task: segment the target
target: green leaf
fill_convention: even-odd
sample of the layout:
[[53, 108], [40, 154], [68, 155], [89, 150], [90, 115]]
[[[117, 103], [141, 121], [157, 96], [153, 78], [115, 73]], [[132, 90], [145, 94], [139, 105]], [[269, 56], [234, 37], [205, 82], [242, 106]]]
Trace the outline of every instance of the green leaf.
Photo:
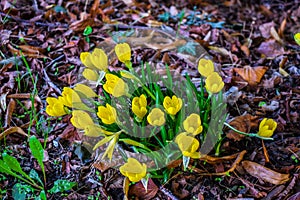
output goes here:
[[258, 106], [261, 107], [267, 104], [265, 103], [267, 102], [262, 101], [260, 102], [259, 102]]
[[43, 200], [47, 200], [46, 194], [44, 190], [43, 190], [40, 192], [39, 199]]
[[14, 176], [16, 175], [18, 175], [13, 172], [11, 170], [5, 163], [3, 160], [0, 160], [0, 173], [2, 173]]
[[125, 138], [121, 139], [118, 140], [121, 141], [130, 145], [132, 145], [145, 149], [149, 151], [152, 151], [150, 149], [143, 144], [133, 140]]
[[54, 186], [49, 190], [49, 194], [50, 192], [51, 194], [60, 192], [61, 193], [69, 190], [76, 185], [76, 182], [71, 182], [67, 180], [63, 180], [59, 179], [54, 182]]
[[168, 21], [170, 17], [170, 13], [169, 12], [165, 12], [165, 13], [158, 15], [158, 19], [161, 21], [166, 22]]
[[20, 189], [20, 185], [22, 184], [18, 183], [14, 185], [12, 191], [12, 196], [14, 200], [25, 200], [26, 196], [27, 193], [21, 188]]
[[38, 140], [34, 135], [30, 137], [29, 142], [29, 146], [33, 156], [34, 156], [35, 159], [37, 159], [38, 163], [40, 166], [44, 174], [44, 166], [43, 162], [44, 156], [44, 149], [43, 149], [41, 144], [39, 140]]
[[21, 168], [20, 164], [17, 160], [17, 159], [11, 156], [6, 153], [4, 153], [2, 154], [3, 160], [10, 169], [21, 174], [24, 173], [22, 169]]
[[32, 168], [29, 174], [29, 175], [32, 179], [38, 181], [42, 186], [43, 184], [43, 183], [40, 178], [37, 172], [33, 169]]
[[90, 35], [91, 34], [93, 30], [91, 26], [87, 26], [84, 30], [83, 35], [86, 36]]
[[179, 47], [178, 50], [179, 53], [183, 53], [185, 52], [195, 56], [196, 54], [196, 47], [194, 46], [198, 45], [197, 43], [193, 42], [188, 42], [184, 45]]
[[17, 159], [11, 156], [6, 153], [3, 153], [2, 155], [4, 163], [8, 166], [8, 169], [9, 167], [11, 171], [12, 170], [18, 173], [19, 173], [25, 177], [33, 182], [31, 178], [23, 171], [20, 165], [20, 164]]
[[24, 200], [26, 199], [26, 195], [30, 193], [33, 193], [34, 191], [34, 187], [33, 189], [30, 185], [24, 184], [24, 185], [20, 183], [18, 183], [14, 185], [12, 189], [12, 195], [15, 200]]

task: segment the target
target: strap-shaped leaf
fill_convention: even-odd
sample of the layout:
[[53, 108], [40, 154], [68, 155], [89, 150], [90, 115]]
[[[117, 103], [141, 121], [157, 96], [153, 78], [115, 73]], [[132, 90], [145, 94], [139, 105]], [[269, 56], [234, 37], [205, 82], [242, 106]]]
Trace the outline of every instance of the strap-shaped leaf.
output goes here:
[[125, 138], [121, 139], [118, 140], [121, 141], [130, 145], [132, 145], [145, 149], [149, 151], [151, 151], [148, 147], [143, 144], [133, 140]]
[[[12, 170], [10, 167], [5, 161], [1, 160], [0, 161], [0, 173], [3, 173], [16, 177], [16, 178], [28, 183], [31, 184], [30, 182], [14, 172]], [[24, 176], [28, 176], [25, 172], [21, 171], [26, 175]], [[6, 156], [8, 156], [10, 155], [7, 155], [5, 152], [4, 155], [6, 154]], [[30, 177], [29, 178], [29, 180], [31, 180]]]
[[12, 156], [11, 156], [6, 153], [4, 153], [2, 154], [3, 160], [8, 167], [12, 170], [18, 173], [19, 173], [25, 177], [29, 180], [32, 181], [32, 180], [22, 169], [20, 165], [20, 164], [17, 159]]
[[42, 169], [43, 173], [44, 171], [44, 166], [43, 162], [44, 156], [44, 149], [43, 149], [41, 144], [38, 139], [34, 136], [31, 136], [29, 140], [29, 146], [31, 150], [32, 154], [33, 155], [36, 160], [37, 158], [38, 163]]
[[3, 173], [14, 176], [17, 175], [12, 171], [11, 170], [5, 163], [3, 160], [0, 160], [0, 173]]

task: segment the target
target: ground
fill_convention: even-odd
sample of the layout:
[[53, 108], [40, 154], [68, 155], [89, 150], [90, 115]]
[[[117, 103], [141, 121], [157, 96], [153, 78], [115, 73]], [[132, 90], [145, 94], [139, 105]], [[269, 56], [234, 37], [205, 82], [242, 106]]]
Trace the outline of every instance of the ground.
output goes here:
[[[269, 0], [251, 1], [234, 0], [228, 1], [139, 1], [123, 0], [95, 1], [62, 1], [48, 0], [18, 1], [2, 0], [0, 6], [0, 42], [0, 153], [5, 152], [18, 160], [27, 174], [33, 167], [42, 178], [42, 171], [29, 149], [27, 135], [35, 135], [45, 147], [44, 162], [47, 180], [45, 188], [49, 189], [53, 187], [55, 181], [61, 179], [76, 183], [75, 187], [62, 192], [47, 193], [47, 199], [123, 199], [123, 177], [118, 170], [95, 161], [93, 156], [81, 144], [82, 134], [71, 125], [69, 115], [60, 118], [50, 117], [45, 112], [47, 97], [60, 95], [63, 88], [74, 85], [83, 66], [79, 58], [80, 52], [91, 51], [105, 41], [111, 41], [111, 32], [121, 30], [140, 29], [149, 31], [158, 29], [171, 32], [190, 39], [203, 47], [215, 64], [225, 84], [228, 113], [227, 122], [237, 129], [248, 133], [257, 132], [259, 123], [264, 118], [273, 118], [278, 124], [272, 141], [266, 141], [253, 137], [244, 137], [227, 128], [223, 129], [224, 135], [220, 154], [217, 158], [212, 151], [211, 158], [195, 160], [188, 170], [184, 171], [180, 162], [170, 164], [175, 169], [165, 184], [154, 179], [149, 182], [150, 189], [146, 193], [140, 183], [130, 186], [128, 197], [138, 199], [274, 199], [300, 199], [299, 163], [300, 149], [299, 143], [300, 139], [300, 46], [294, 41], [294, 34], [300, 31], [300, 1]], [[171, 69], [183, 74], [187, 73], [196, 81], [199, 76], [196, 63], [184, 59], [173, 47], [149, 45], [144, 49], [132, 49], [135, 61], [157, 58], [163, 63], [168, 63]], [[0, 198], [5, 199], [13, 199], [13, 186], [20, 181], [16, 178], [2, 173], [0, 177]], [[28, 193], [33, 198], [39, 195], [39, 189]], [[178, 39], [171, 44], [176, 48]], [[109, 64], [114, 65], [118, 62], [114, 60]], [[151, 41], [141, 40], [147, 44]]]

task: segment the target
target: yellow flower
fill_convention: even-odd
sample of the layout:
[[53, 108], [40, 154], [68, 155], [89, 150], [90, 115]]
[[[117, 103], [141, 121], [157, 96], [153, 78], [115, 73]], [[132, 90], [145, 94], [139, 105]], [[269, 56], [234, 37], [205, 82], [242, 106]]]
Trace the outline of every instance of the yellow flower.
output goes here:
[[258, 135], [264, 137], [270, 137], [272, 136], [274, 132], [277, 127], [277, 122], [272, 119], [265, 118], [260, 122]]
[[97, 81], [99, 77], [98, 73], [94, 70], [86, 68], [82, 73], [82, 74], [84, 77], [85, 78], [88, 80], [93, 81]]
[[92, 53], [90, 58], [93, 65], [98, 69], [104, 71], [106, 71], [108, 67], [108, 59], [106, 53], [101, 49], [97, 48], [96, 47]]
[[91, 53], [89, 52], [82, 52], [80, 55], [80, 59], [83, 64], [87, 67], [92, 69], [96, 69], [96, 68], [93, 64], [91, 58]]
[[78, 92], [82, 93], [87, 98], [97, 97], [98, 96], [89, 86], [82, 84], [76, 84], [76, 86], [74, 88], [75, 91]]
[[114, 108], [107, 103], [106, 106], [100, 106], [99, 105], [97, 114], [100, 119], [101, 119], [104, 124], [112, 124], [116, 122], [117, 116], [115, 108]]
[[205, 81], [206, 85], [205, 86], [208, 91], [212, 93], [216, 93], [220, 92], [223, 88], [224, 86], [224, 82], [223, 82], [221, 77], [217, 72], [213, 72], [213, 73], [209, 75]]
[[165, 123], [165, 119], [164, 112], [162, 111], [158, 108], [154, 108], [154, 110], [153, 108], [147, 117], [147, 120], [150, 125], [155, 126], [161, 126]]
[[128, 93], [128, 87], [127, 85], [122, 79], [115, 75], [111, 74], [105, 74], [106, 82], [103, 86], [104, 90], [110, 94], [111, 94], [115, 97], [119, 97], [124, 95]]
[[126, 62], [130, 61], [131, 57], [131, 49], [129, 45], [130, 44], [124, 43], [120, 43], [122, 44], [117, 44], [115, 47], [115, 52], [120, 62], [126, 63]]
[[202, 132], [203, 128], [201, 124], [201, 120], [199, 115], [194, 113], [193, 113], [187, 117], [184, 121], [183, 124], [185, 131], [189, 133], [194, 135], [194, 136]]
[[46, 101], [48, 104], [46, 108], [46, 113], [51, 116], [61, 116], [67, 114], [64, 108], [64, 107], [63, 103], [56, 98], [52, 97], [48, 97], [47, 96]]
[[198, 70], [201, 75], [205, 77], [207, 77], [212, 73], [214, 72], [214, 65], [212, 61], [211, 60], [203, 59], [203, 58], [199, 60], [198, 65]]
[[139, 118], [141, 119], [146, 115], [147, 111], [146, 106], [147, 106], [147, 102], [146, 97], [143, 93], [142, 95], [139, 96], [141, 97], [134, 97], [132, 101], [132, 110], [135, 115]]
[[90, 137], [96, 137], [103, 136], [104, 134], [104, 130], [99, 126], [95, 124], [91, 124], [87, 126], [85, 126], [84, 131], [84, 135]]
[[119, 169], [121, 173], [122, 174], [127, 177], [128, 177], [130, 181], [134, 182], [138, 182], [139, 181], [146, 176], [147, 171], [147, 167], [144, 163], [142, 164], [137, 160], [133, 158], [128, 158], [127, 163], [126, 163], [119, 168], [121, 169]]
[[168, 114], [172, 115], [176, 115], [179, 110], [181, 109], [182, 105], [182, 100], [181, 98], [177, 98], [174, 94], [172, 97], [172, 99], [168, 96], [165, 97], [163, 103], [163, 105], [166, 110]]
[[72, 118], [70, 120], [74, 127], [81, 129], [85, 129], [87, 127], [91, 125], [94, 125], [94, 123], [92, 119], [88, 113], [84, 111], [80, 110], [75, 110], [73, 111], [72, 112]]
[[299, 46], [300, 44], [300, 33], [296, 33], [294, 36], [294, 39]]
[[119, 136], [120, 133], [115, 133], [115, 134], [108, 136], [106, 136], [97, 143], [93, 148], [93, 150], [95, 150], [99, 147], [109, 142], [108, 146], [107, 146], [105, 151], [103, 155], [102, 154], [102, 159], [103, 159], [107, 156], [110, 160], [112, 159], [113, 151], [116, 144], [118, 142]]
[[184, 156], [194, 158], [198, 158], [200, 157], [200, 153], [195, 151], [199, 150], [198, 149], [200, 145], [199, 141], [193, 137], [186, 135], [189, 133], [185, 132], [181, 132], [176, 138], [175, 141], [177, 144], [179, 148]]
[[73, 89], [66, 87], [63, 88], [62, 96], [61, 96], [57, 99], [62, 102], [65, 106], [72, 107], [77, 103], [81, 103], [81, 100], [79, 96]]

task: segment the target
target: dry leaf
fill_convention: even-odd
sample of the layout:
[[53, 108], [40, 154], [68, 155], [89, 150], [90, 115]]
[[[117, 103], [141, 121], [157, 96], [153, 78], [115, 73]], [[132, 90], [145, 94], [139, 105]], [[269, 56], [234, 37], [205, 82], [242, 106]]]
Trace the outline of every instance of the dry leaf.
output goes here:
[[123, 184], [124, 199], [124, 200], [128, 200], [129, 198], [128, 194], [129, 190], [129, 186], [130, 182], [128, 178], [129, 177], [125, 177]]
[[264, 66], [262, 66], [252, 67], [248, 65], [241, 68], [234, 68], [234, 71], [240, 75], [244, 80], [248, 82], [250, 86], [256, 86], [259, 82], [260, 84], [261, 79], [267, 70], [268, 68]]
[[139, 198], [137, 199], [149, 200], [153, 198], [157, 193], [158, 192], [158, 188], [154, 182], [153, 182], [151, 178], [148, 179], [147, 192], [141, 182], [141, 181], [131, 186], [129, 190], [129, 194], [130, 196], [134, 195], [135, 196]]
[[10, 101], [7, 107], [7, 111], [5, 116], [4, 127], [5, 128], [10, 126], [10, 124], [12, 117], [13, 112], [15, 109], [16, 105], [16, 101], [12, 99], [10, 99]]
[[250, 53], [250, 51], [248, 47], [249, 46], [244, 45], [243, 44], [240, 48], [247, 57], [249, 57]]
[[[251, 129], [256, 128], [258, 125], [258, 116], [253, 116], [249, 114], [247, 114], [245, 115], [239, 116], [232, 119], [229, 124], [238, 130], [247, 133], [249, 133]], [[234, 131], [230, 129], [226, 134], [226, 137], [232, 139], [236, 141], [239, 141], [245, 137], [244, 135], [237, 133]]]
[[300, 198], [300, 192], [297, 192], [297, 193], [289, 197], [287, 200], [299, 200]]
[[269, 58], [274, 58], [274, 57], [288, 53], [288, 51], [286, 52], [281, 44], [280, 44], [274, 39], [270, 39], [266, 41], [261, 43], [257, 50], [257, 52], [258, 52]]
[[102, 161], [95, 161], [97, 162], [93, 163], [93, 167], [94, 167], [102, 172], [102, 173], [111, 168], [118, 165], [119, 163], [117, 159], [117, 161], [113, 160], [109, 162], [104, 161], [100, 162]]
[[283, 44], [283, 41], [282, 40], [278, 34], [274, 27], [271, 27], [270, 32], [271, 36], [278, 42], [281, 44]]
[[278, 35], [282, 38], [284, 37], [284, 32], [286, 25], [287, 21], [285, 17], [284, 20], [282, 22], [278, 31]]
[[275, 26], [274, 22], [273, 21], [271, 22], [265, 23], [259, 26], [259, 30], [260, 30], [262, 36], [267, 39], [271, 37], [271, 33], [269, 32], [271, 32], [271, 28]]
[[243, 168], [251, 175], [259, 179], [261, 179], [269, 183], [277, 185], [283, 184], [289, 180], [289, 174], [282, 174], [265, 167], [257, 163], [250, 161], [243, 161], [242, 164]]
[[0, 140], [1, 140], [8, 135], [14, 133], [19, 133], [19, 134], [24, 136], [27, 137], [29, 136], [19, 127], [11, 127], [7, 129], [1, 133], [0, 134]]
[[151, 27], [159, 27], [163, 25], [163, 23], [155, 20], [148, 20], [147, 25], [149, 25]]

